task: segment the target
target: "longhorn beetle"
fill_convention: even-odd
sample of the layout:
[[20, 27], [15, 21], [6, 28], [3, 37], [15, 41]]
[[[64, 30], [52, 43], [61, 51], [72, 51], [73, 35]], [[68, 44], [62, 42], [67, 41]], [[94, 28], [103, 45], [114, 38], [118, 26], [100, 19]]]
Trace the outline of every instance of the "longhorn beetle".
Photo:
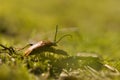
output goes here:
[[58, 49], [53, 48], [53, 46], [57, 46], [57, 43], [63, 39], [63, 38], [67, 36], [72, 36], [69, 34], [64, 35], [57, 40], [56, 39], [58, 30], [58, 26], [57, 24], [54, 38], [54, 41], [53, 42], [49, 41], [40, 41], [35, 44], [29, 44], [23, 48], [23, 49], [29, 45], [31, 46], [23, 53], [25, 53], [24, 56], [27, 56], [31, 54], [39, 53], [47, 51], [50, 52], [62, 52], [59, 54], [64, 54], [62, 53], [68, 54], [66, 53], [65, 52], [65, 51]]

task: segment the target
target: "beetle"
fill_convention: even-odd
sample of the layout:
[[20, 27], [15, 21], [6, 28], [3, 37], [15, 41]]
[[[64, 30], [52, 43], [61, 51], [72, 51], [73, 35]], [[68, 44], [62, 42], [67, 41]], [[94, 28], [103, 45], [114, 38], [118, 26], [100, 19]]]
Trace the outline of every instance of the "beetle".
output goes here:
[[29, 56], [27, 55], [33, 54], [45, 52], [47, 51], [48, 52], [52, 52], [66, 55], [68, 54], [64, 51], [59, 49], [52, 48], [54, 47], [52, 46], [57, 46], [57, 43], [60, 41], [62, 41], [60, 40], [67, 36], [72, 36], [69, 34], [64, 35], [61, 37], [56, 41], [57, 34], [58, 30], [58, 26], [57, 24], [56, 29], [53, 43], [52, 41], [40, 41], [35, 44], [29, 44], [23, 48], [23, 49], [29, 45], [31, 46], [26, 50], [25, 49], [24, 56]]

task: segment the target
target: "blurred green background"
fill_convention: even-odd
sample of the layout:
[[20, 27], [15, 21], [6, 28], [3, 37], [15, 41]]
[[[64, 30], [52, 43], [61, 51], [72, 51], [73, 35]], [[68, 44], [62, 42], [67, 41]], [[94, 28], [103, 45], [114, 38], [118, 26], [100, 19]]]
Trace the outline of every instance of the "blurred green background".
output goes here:
[[59, 30], [57, 38], [58, 38], [64, 34], [70, 34], [74, 37], [70, 38], [65, 39], [60, 42], [60, 48], [67, 51], [69, 54], [73, 55], [81, 52], [94, 53], [104, 56], [106, 58], [119, 58], [120, 49], [120, 40], [119, 36], [120, 32], [120, 1], [118, 0], [0, 0], [0, 43], [7, 45], [12, 45], [16, 46], [19, 45], [23, 46], [31, 41], [36, 41], [48, 39], [53, 40], [54, 36], [55, 28], [56, 25], [59, 25]]

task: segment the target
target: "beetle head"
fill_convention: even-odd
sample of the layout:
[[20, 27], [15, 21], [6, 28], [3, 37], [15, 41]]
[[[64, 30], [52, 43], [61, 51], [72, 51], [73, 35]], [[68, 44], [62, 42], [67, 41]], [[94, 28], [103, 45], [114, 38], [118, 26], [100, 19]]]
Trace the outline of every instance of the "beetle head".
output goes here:
[[49, 46], [57, 46], [57, 44], [53, 42], [49, 41], [48, 41], [45, 43]]

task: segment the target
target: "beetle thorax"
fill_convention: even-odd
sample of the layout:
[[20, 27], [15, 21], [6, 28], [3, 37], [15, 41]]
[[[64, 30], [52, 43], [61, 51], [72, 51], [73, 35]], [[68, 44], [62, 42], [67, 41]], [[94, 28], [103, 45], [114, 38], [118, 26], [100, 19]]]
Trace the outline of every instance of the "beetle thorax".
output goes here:
[[53, 42], [49, 41], [42, 41], [42, 45], [45, 46], [49, 46], [47, 47], [51, 46], [55, 46], [57, 45]]

